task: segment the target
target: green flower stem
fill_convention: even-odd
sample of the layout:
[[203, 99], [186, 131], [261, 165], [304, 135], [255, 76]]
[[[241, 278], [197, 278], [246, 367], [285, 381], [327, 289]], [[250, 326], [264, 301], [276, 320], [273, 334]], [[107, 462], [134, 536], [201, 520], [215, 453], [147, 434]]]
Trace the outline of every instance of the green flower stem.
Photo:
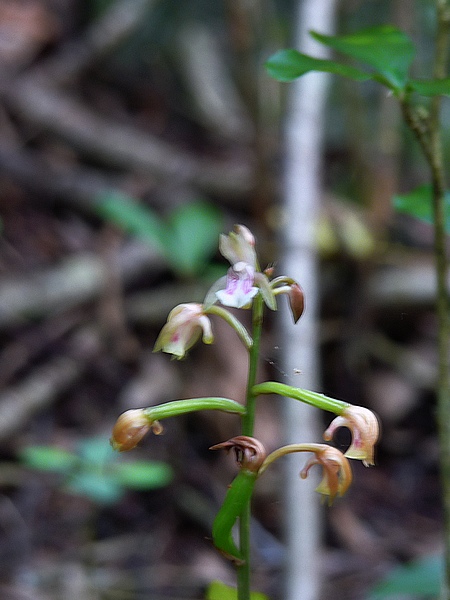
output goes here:
[[[444, 161], [441, 138], [440, 109], [442, 100], [440, 96], [434, 96], [431, 101], [429, 115], [422, 117], [407, 97], [401, 104], [405, 121], [418, 140], [430, 170], [433, 194], [434, 248], [435, 265], [437, 280], [437, 291], [436, 308], [438, 323], [438, 375], [437, 379], [438, 423], [440, 446], [440, 464], [443, 495], [445, 534], [445, 587], [443, 598], [450, 600], [450, 366], [449, 362], [450, 350], [450, 327], [449, 304], [447, 289], [447, 279], [448, 261], [446, 253], [445, 212], [445, 193], [446, 187]], [[436, 0], [437, 22], [436, 45], [433, 69], [433, 79], [444, 79], [447, 75], [447, 64], [449, 44], [450, 20], [450, 4], [448, 0]]]
[[231, 399], [220, 397], [206, 397], [202, 398], [195, 398], [171, 401], [163, 404], [146, 408], [144, 411], [146, 417], [153, 422], [187, 413], [203, 410], [218, 410], [226, 412], [239, 414], [243, 416], [246, 412], [246, 407]]
[[[253, 344], [249, 351], [249, 366], [246, 397], [246, 411], [242, 418], [242, 435], [253, 437], [254, 427], [256, 396], [253, 391], [255, 385], [258, 365], [264, 306], [261, 293], [258, 293], [253, 300], [252, 309], [252, 330]], [[250, 600], [250, 531], [251, 509], [251, 497], [245, 504], [240, 515], [239, 522], [239, 531], [240, 551], [243, 561], [237, 568], [238, 600]]]
[[271, 465], [274, 461], [288, 454], [296, 452], [315, 452], [328, 446], [324, 444], [312, 443], [301, 443], [299, 444], [290, 444], [279, 448], [268, 455], [265, 459], [260, 468], [258, 472], [258, 477], [263, 474], [267, 467]]
[[332, 412], [340, 416], [350, 404], [346, 402], [331, 398], [319, 393], [291, 386], [277, 382], [268, 381], [256, 385], [251, 389], [255, 396], [266, 394], [276, 394], [280, 395], [304, 402], [326, 411]]
[[244, 325], [227, 310], [217, 305], [213, 305], [208, 308], [204, 309], [204, 314], [212, 314], [220, 317], [226, 321], [236, 332], [239, 337], [248, 351], [252, 348], [253, 341], [250, 335]]
[[[443, 494], [445, 532], [445, 582], [443, 593], [446, 600], [450, 599], [450, 360], [450, 330], [449, 301], [447, 291], [447, 278], [448, 262], [446, 250], [445, 213], [445, 192], [446, 188], [444, 159], [442, 147], [440, 117], [442, 98], [436, 95], [431, 101], [429, 121], [429, 138], [431, 159], [428, 160], [431, 172], [433, 193], [434, 237], [434, 251], [437, 280], [437, 297], [436, 304], [438, 323], [438, 374], [437, 379], [438, 425], [440, 444], [440, 465]], [[450, 20], [450, 3], [446, 0], [436, 0], [437, 22], [436, 45], [433, 70], [433, 77], [437, 79], [445, 78], [448, 73], [448, 63]]]

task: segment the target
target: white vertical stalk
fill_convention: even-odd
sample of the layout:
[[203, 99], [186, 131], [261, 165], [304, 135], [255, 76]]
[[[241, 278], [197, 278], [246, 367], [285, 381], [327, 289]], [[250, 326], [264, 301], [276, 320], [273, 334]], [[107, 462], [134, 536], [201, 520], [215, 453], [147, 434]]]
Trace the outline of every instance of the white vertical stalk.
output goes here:
[[[325, 103], [328, 79], [327, 74], [311, 73], [295, 81], [289, 89], [290, 98], [286, 126], [286, 156], [283, 243], [283, 271], [298, 281], [304, 289], [306, 300], [306, 311], [295, 328], [287, 311], [280, 311], [283, 348], [283, 369], [288, 375], [298, 372], [289, 383], [320, 392], [319, 355], [317, 263], [315, 236], [321, 193], [321, 169]], [[318, 483], [312, 473], [306, 481], [299, 478], [300, 465], [297, 457], [292, 457], [287, 463], [287, 502], [286, 531], [288, 550], [287, 555], [286, 600], [318, 600], [320, 588], [320, 562], [321, 526], [320, 503], [314, 490]], [[333, 34], [336, 0], [299, 0], [296, 18], [294, 47], [305, 53], [325, 57], [327, 51], [309, 36], [308, 32], [312, 29], [322, 33]], [[287, 399], [284, 414], [287, 443], [316, 441], [320, 435], [317, 409]]]

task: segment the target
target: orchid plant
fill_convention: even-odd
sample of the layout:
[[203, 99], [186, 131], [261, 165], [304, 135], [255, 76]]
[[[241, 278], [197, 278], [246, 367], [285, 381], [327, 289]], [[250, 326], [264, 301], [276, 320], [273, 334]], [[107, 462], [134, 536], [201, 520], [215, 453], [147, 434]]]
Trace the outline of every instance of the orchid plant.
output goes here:
[[[214, 315], [223, 319], [233, 328], [248, 352], [248, 375], [245, 401], [241, 403], [229, 398], [209, 397], [176, 400], [148, 408], [129, 410], [119, 417], [113, 429], [111, 442], [114, 449], [121, 451], [132, 450], [149, 431], [158, 434], [162, 432], [161, 419], [201, 410], [216, 410], [233, 413], [240, 417], [240, 432], [235, 438], [213, 445], [211, 449], [234, 450], [239, 471], [227, 491], [222, 505], [214, 521], [212, 533], [213, 543], [222, 554], [237, 566], [237, 591], [227, 593], [226, 597], [247, 600], [257, 597], [250, 591], [250, 507], [253, 490], [258, 479], [275, 460], [290, 453], [305, 452], [312, 455], [299, 474], [305, 479], [312, 466], [322, 466], [323, 478], [317, 489], [331, 504], [337, 496], [342, 496], [351, 484], [352, 474], [349, 459], [361, 459], [366, 466], [374, 464], [374, 448], [379, 436], [378, 420], [370, 410], [328, 397], [321, 394], [273, 381], [257, 382], [256, 378], [265, 305], [270, 310], [277, 310], [277, 298], [283, 294], [287, 295], [294, 322], [298, 321], [304, 310], [304, 296], [300, 285], [289, 277], [281, 276], [273, 278], [273, 267], [261, 271], [257, 258], [254, 235], [243, 225], [236, 225], [228, 235], [220, 234], [219, 251], [231, 264], [226, 276], [215, 282], [207, 293], [203, 304], [195, 303], [180, 304], [172, 310], [155, 343], [154, 351], [162, 351], [182, 360], [189, 350], [201, 337], [205, 344], [213, 344], [214, 338], [210, 316]], [[262, 443], [254, 437], [254, 421], [258, 396], [275, 394], [307, 403], [337, 415], [324, 433], [324, 441], [330, 441], [338, 427], [347, 427], [352, 433], [352, 444], [345, 453], [326, 443], [300, 443], [283, 446], [267, 455]], [[252, 330], [248, 330], [227, 307], [252, 311]], [[233, 538], [233, 528], [239, 522], [238, 544]]]

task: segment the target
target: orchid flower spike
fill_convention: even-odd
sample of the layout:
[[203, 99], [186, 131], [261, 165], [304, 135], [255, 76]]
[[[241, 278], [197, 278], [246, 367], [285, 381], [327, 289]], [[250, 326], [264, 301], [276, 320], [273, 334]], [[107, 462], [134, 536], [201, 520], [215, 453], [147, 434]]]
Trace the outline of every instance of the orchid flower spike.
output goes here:
[[261, 466], [258, 475], [260, 476], [271, 463], [282, 456], [296, 452], [311, 452], [315, 454], [306, 464], [300, 474], [302, 479], [306, 478], [312, 466], [319, 465], [323, 467], [323, 478], [316, 491], [328, 497], [328, 503], [331, 505], [336, 496], [342, 496], [346, 492], [352, 481], [352, 473], [349, 461], [338, 449], [325, 444], [309, 443], [293, 444], [282, 447], [269, 454]]
[[341, 415], [336, 417], [325, 431], [323, 435], [324, 440], [328, 441], [332, 439], [334, 433], [338, 428], [343, 426], [349, 428], [352, 434], [352, 443], [344, 455], [349, 458], [362, 460], [365, 466], [374, 465], [374, 447], [379, 437], [379, 424], [376, 415], [368, 409], [363, 407], [350, 405], [344, 409]]
[[211, 323], [208, 317], [204, 314], [202, 305], [197, 303], [188, 303], [176, 306], [169, 314], [167, 322], [162, 329], [155, 343], [153, 351], [156, 352], [161, 350], [172, 355], [178, 359], [182, 359], [190, 348], [197, 342], [201, 335], [204, 343], [209, 344], [213, 343], [213, 337]]
[[162, 433], [162, 427], [158, 421], [152, 421], [146, 414], [145, 409], [131, 409], [120, 415], [113, 429], [110, 442], [114, 450], [121, 452], [132, 450], [151, 429], [156, 435]]

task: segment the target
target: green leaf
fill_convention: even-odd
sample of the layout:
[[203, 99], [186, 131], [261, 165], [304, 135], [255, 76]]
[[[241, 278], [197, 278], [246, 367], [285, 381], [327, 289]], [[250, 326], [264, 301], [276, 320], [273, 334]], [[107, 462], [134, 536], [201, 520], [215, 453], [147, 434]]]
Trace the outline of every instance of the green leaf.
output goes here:
[[340, 36], [328, 36], [311, 31], [311, 35], [318, 41], [352, 58], [371, 66], [382, 78], [381, 80], [392, 89], [396, 91], [403, 90], [407, 84], [409, 68], [414, 57], [415, 49], [412, 41], [407, 34], [391, 25], [382, 25], [364, 29], [353, 34]]
[[[219, 581], [212, 581], [208, 587], [206, 593], [206, 600], [238, 600], [237, 590]], [[250, 600], [269, 600], [269, 598], [264, 594], [257, 592], [250, 592]]]
[[212, 204], [201, 201], [181, 205], [169, 215], [169, 226], [170, 242], [167, 246], [167, 250], [172, 265], [176, 270], [184, 275], [192, 275], [204, 268], [211, 257], [217, 249], [218, 238], [222, 229], [223, 221], [221, 213]]
[[164, 254], [166, 246], [165, 241], [167, 234], [166, 226], [152, 209], [136, 202], [135, 200], [117, 191], [113, 191], [97, 196], [95, 205], [96, 210], [100, 216], [114, 223], [126, 231], [144, 240], [151, 245]]
[[133, 461], [114, 464], [113, 468], [113, 472], [116, 479], [122, 486], [130, 489], [141, 490], [146, 490], [159, 488], [167, 485], [173, 480], [173, 469], [167, 464], [162, 462], [152, 461]]
[[364, 81], [371, 79], [371, 75], [353, 67], [342, 64], [331, 60], [319, 59], [303, 54], [294, 49], [285, 49], [279, 51], [269, 58], [265, 66], [270, 76], [282, 82], [289, 82], [311, 71], [327, 72], [347, 77], [357, 81]]
[[101, 466], [110, 461], [116, 460], [117, 456], [112, 448], [108, 438], [101, 436], [83, 439], [79, 444], [77, 450], [83, 465], [87, 468], [92, 468], [92, 466]]
[[420, 80], [411, 79], [408, 83], [408, 88], [424, 96], [450, 95], [450, 77], [442, 79]]
[[87, 497], [95, 502], [108, 505], [115, 504], [124, 494], [124, 488], [117, 482], [113, 476], [108, 476], [106, 473], [95, 470], [83, 470], [72, 477], [65, 489], [71, 493]]
[[78, 456], [66, 450], [51, 446], [30, 446], [23, 449], [19, 452], [19, 456], [22, 462], [30, 468], [45, 471], [52, 471], [60, 473], [66, 473], [71, 471], [79, 462]]
[[379, 600], [387, 598], [396, 599], [400, 594], [411, 595], [416, 598], [425, 596], [436, 597], [439, 595], [444, 569], [444, 564], [442, 556], [438, 555], [433, 555], [422, 558], [407, 565], [398, 567], [392, 570], [372, 591], [370, 596], [370, 600]]
[[[432, 187], [428, 184], [424, 184], [405, 194], [398, 194], [393, 197], [393, 204], [396, 211], [412, 216], [430, 224], [434, 223], [433, 222], [432, 195]], [[446, 231], [450, 233], [450, 191], [447, 191], [444, 198], [445, 206], [445, 225]]]

